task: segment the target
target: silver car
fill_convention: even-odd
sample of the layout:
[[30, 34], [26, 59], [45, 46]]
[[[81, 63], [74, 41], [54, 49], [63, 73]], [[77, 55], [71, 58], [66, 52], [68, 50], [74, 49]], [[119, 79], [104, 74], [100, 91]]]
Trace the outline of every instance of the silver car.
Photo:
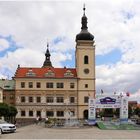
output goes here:
[[16, 131], [16, 126], [13, 124], [11, 124], [5, 121], [1, 120], [0, 121], [0, 133], [14, 132]]

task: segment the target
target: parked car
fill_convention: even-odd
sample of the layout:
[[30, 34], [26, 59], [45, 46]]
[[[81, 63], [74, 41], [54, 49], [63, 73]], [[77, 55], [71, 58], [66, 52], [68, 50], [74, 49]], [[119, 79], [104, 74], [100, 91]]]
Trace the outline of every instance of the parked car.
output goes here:
[[15, 125], [2, 120], [0, 120], [0, 133], [14, 132], [16, 131], [16, 126]]
[[140, 118], [136, 120], [136, 124], [140, 125]]

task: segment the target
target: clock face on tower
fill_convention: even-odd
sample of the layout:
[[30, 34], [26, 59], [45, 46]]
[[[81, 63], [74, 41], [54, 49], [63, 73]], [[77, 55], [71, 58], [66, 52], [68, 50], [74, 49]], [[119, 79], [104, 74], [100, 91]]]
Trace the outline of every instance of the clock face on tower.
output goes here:
[[84, 71], [85, 74], [88, 74], [89, 73], [89, 69], [87, 68], [85, 68]]

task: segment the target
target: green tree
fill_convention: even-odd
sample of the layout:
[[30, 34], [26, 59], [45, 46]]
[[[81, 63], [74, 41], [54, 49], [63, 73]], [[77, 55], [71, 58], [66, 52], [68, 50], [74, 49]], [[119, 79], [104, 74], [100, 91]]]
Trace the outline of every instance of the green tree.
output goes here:
[[140, 108], [136, 107], [138, 108], [134, 109], [134, 114], [139, 116], [140, 118]]
[[13, 106], [9, 106], [9, 116], [8, 114], [9, 118], [9, 121], [13, 123], [15, 123], [15, 118], [17, 114], [17, 109]]
[[120, 110], [121, 109], [117, 108], [113, 111], [113, 113], [118, 119], [120, 115]]
[[9, 106], [8, 104], [4, 103], [0, 103], [0, 117], [2, 117], [3, 116], [6, 121], [9, 121], [13, 123], [15, 122], [15, 118], [17, 113], [17, 109], [13, 106]]
[[8, 105], [4, 103], [0, 103], [0, 116], [2, 116], [6, 117], [9, 113], [9, 106]]
[[131, 106], [129, 104], [128, 109], [128, 118], [129, 118], [133, 115], [133, 111]]

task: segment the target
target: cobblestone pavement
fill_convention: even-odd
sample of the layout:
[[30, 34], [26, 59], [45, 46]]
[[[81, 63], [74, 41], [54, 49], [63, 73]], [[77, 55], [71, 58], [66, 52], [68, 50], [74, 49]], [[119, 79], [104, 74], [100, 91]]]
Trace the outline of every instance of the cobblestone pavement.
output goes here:
[[140, 139], [140, 131], [138, 130], [101, 130], [96, 127], [88, 128], [72, 128], [74, 129], [66, 128], [68, 129], [60, 128], [45, 128], [44, 126], [38, 125], [31, 125], [29, 126], [25, 126], [17, 129], [17, 130], [15, 133], [3, 134], [0, 136], [0, 139]]

